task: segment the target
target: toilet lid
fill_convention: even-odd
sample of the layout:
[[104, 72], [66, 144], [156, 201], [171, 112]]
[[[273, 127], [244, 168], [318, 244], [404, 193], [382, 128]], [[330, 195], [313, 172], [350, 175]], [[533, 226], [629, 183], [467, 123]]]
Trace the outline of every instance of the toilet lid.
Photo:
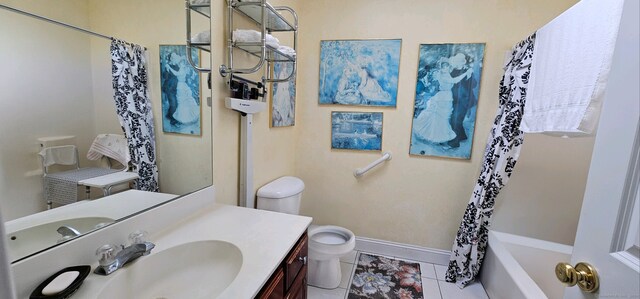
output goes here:
[[347, 240], [345, 236], [337, 232], [318, 232], [312, 236], [313, 241], [320, 243], [334, 245], [342, 244], [346, 242]]

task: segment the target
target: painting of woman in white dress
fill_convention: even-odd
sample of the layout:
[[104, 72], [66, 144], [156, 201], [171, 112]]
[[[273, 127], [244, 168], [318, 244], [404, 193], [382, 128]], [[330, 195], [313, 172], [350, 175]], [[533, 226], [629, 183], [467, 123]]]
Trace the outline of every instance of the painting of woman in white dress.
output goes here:
[[321, 41], [321, 57], [319, 91], [319, 104], [359, 105], [370, 106], [395, 107], [397, 94], [401, 44], [401, 40], [338, 40], [334, 41]]
[[475, 123], [476, 110], [484, 51], [484, 44], [436, 44], [436, 45], [420, 45], [420, 58], [415, 99], [410, 154], [469, 159], [470, 155]]
[[[271, 97], [272, 101], [271, 106], [271, 127], [286, 127], [295, 125], [295, 100], [296, 90], [295, 73], [290, 80], [286, 82], [281, 82], [273, 83]], [[293, 65], [292, 63], [282, 62], [276, 62], [274, 65], [274, 78], [283, 79], [288, 78], [292, 71]]]
[[[183, 45], [160, 45], [160, 62], [162, 109], [162, 120], [164, 132], [194, 135], [201, 135], [200, 78], [198, 74], [186, 60], [186, 47]], [[199, 56], [196, 49], [192, 49], [192, 56], [194, 63], [198, 64]]]

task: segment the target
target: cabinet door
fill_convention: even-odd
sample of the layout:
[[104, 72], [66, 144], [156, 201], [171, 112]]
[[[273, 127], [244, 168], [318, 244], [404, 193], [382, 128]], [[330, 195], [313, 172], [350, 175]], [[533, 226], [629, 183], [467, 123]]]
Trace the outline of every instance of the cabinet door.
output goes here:
[[[306, 234], [304, 234], [289, 255], [286, 260], [285, 269], [285, 290], [289, 290], [294, 282], [294, 281], [303, 268], [307, 265], [308, 245], [308, 238]], [[304, 276], [306, 277], [306, 273]]]
[[263, 299], [284, 299], [284, 271], [280, 266], [277, 271], [267, 283], [263, 290], [256, 298]]
[[306, 276], [307, 268], [306, 264], [300, 271], [299, 275], [294, 281], [285, 298], [288, 299], [307, 299], [307, 281]]

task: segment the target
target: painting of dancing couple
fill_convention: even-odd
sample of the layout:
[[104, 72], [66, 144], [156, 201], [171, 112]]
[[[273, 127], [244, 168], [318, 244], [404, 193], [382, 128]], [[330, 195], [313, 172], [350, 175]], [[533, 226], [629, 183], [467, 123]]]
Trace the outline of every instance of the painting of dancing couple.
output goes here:
[[364, 106], [396, 107], [401, 46], [402, 40], [341, 40], [321, 41], [320, 65], [319, 104], [334, 104]]
[[475, 123], [477, 102], [478, 98], [485, 44], [424, 44], [420, 45], [418, 70], [411, 139], [410, 154], [415, 155], [435, 156], [465, 159], [470, 159]]
[[[200, 78], [197, 72], [190, 64], [187, 60], [186, 53], [186, 46], [182, 45], [160, 45], [160, 63], [162, 110], [162, 120], [163, 132], [184, 134], [201, 136], [201, 113], [200, 90]], [[199, 57], [197, 49], [191, 49], [193, 61], [197, 66], [199, 63]]]

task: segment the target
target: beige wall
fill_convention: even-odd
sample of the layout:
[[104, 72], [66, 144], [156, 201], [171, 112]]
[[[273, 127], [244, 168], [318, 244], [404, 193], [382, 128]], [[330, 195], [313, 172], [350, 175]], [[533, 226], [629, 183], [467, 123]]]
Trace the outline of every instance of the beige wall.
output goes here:
[[[37, 154], [40, 150], [37, 138], [50, 136], [75, 135], [81, 157], [85, 154], [94, 135], [93, 108], [91, 84], [90, 43], [88, 35], [60, 27], [28, 17], [0, 9], [0, 66], [0, 99], [3, 108], [0, 112], [1, 125], [0, 134], [0, 178], [4, 186], [0, 190], [0, 201], [4, 220], [10, 220], [44, 210], [46, 205], [42, 195], [41, 166]], [[50, 16], [69, 23], [84, 26], [88, 25], [87, 4], [81, 0], [68, 1], [51, 1], [44, 5], [41, 1], [1, 1], [2, 4]], [[74, 88], [68, 88], [72, 81]], [[81, 163], [87, 163], [85, 158]]]
[[[497, 97], [505, 51], [573, 4], [575, 0], [557, 1], [553, 0], [537, 1], [513, 0], [474, 1], [468, 0], [442, 1], [404, 1], [362, 0], [342, 1], [321, 0], [300, 2], [300, 41], [297, 103], [298, 131], [295, 152], [295, 174], [303, 179], [306, 185], [301, 213], [314, 217], [314, 223], [339, 225], [353, 230], [355, 235], [449, 250], [478, 174], [486, 139], [497, 107]], [[471, 160], [408, 156], [419, 44], [486, 42], [486, 48]], [[318, 106], [319, 40], [367, 38], [401, 38], [403, 42], [397, 108]], [[565, 152], [560, 156], [571, 156], [571, 148], [585, 146], [583, 157], [590, 151], [589, 140], [578, 141], [570, 148], [560, 146], [563, 141], [535, 137], [525, 143], [523, 163], [515, 170], [522, 173], [508, 193], [508, 199], [517, 198], [511, 203], [500, 206], [511, 218], [497, 216], [503, 226], [523, 229], [522, 233], [545, 237], [544, 226], [537, 225], [550, 219], [559, 220], [558, 226], [576, 227], [579, 203], [566, 203], [562, 207], [573, 208], [570, 219], [561, 219], [555, 201], [562, 199], [577, 201], [584, 189], [584, 179], [579, 175], [575, 177], [578, 182], [567, 185], [554, 183], [545, 195], [554, 196], [536, 205], [529, 200], [537, 197], [537, 190], [527, 187], [527, 172], [541, 176], [534, 166], [545, 163], [545, 171], [554, 171], [561, 168], [584, 170], [583, 161], [567, 161], [565, 165], [559, 165], [543, 156], [526, 157], [526, 152], [536, 152], [538, 148], [548, 148], [546, 154]], [[352, 172], [379, 157], [380, 153], [337, 151], [330, 149], [330, 112], [341, 111], [384, 111], [383, 151], [391, 151], [394, 159], [358, 180], [353, 177]], [[566, 233], [547, 237], [569, 243], [574, 240]], [[525, 223], [517, 216], [525, 212], [530, 215]]]
[[[213, 100], [214, 154], [214, 184], [216, 188], [216, 200], [221, 203], [232, 204], [238, 204], [238, 181], [240, 133], [240, 113], [224, 108], [224, 99], [228, 94], [228, 89], [223, 78], [214, 70], [213, 76], [214, 82]], [[268, 110], [254, 115], [253, 129], [254, 133], [253, 144], [254, 156], [254, 190], [272, 180], [284, 175], [295, 175], [295, 152], [300, 149], [296, 146], [296, 134], [299, 129], [298, 123], [304, 121], [300, 115], [296, 115], [296, 126], [280, 128], [269, 128], [270, 119]], [[216, 71], [221, 64], [226, 64], [226, 47], [219, 45], [226, 45], [226, 0], [212, 0], [212, 10], [214, 15], [212, 23], [212, 38], [215, 50], [212, 56], [213, 67]], [[256, 60], [235, 51], [234, 64], [247, 67], [254, 65]], [[234, 28], [249, 29], [258, 29], [255, 25], [236, 13], [234, 20]], [[269, 1], [273, 6], [284, 5], [289, 6], [298, 11], [302, 1], [288, 0]], [[292, 34], [276, 34], [283, 44], [292, 45]], [[247, 77], [257, 79], [262, 76], [262, 72]], [[298, 95], [297, 103], [305, 101]], [[295, 109], [298, 114], [300, 109]]]

